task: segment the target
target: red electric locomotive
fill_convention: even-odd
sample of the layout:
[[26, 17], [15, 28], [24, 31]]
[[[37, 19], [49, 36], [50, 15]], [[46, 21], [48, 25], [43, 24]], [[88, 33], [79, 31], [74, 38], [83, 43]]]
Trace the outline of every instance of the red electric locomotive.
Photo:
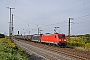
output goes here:
[[66, 41], [65, 34], [60, 34], [56, 33], [54, 34], [46, 35], [42, 35], [41, 40], [41, 42], [53, 44], [61, 46], [66, 46]]

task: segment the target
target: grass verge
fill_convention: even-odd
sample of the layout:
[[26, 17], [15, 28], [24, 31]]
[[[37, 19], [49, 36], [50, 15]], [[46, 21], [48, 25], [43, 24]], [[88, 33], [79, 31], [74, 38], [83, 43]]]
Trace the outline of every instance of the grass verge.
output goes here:
[[25, 51], [21, 48], [15, 44], [8, 38], [0, 38], [0, 60], [28, 60], [28, 56], [30, 55], [25, 54]]

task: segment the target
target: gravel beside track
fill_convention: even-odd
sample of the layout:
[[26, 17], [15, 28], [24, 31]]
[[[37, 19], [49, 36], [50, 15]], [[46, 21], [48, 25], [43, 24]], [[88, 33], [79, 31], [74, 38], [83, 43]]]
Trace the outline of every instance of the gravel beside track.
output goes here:
[[26, 41], [22, 40], [16, 41], [18, 40], [14, 40], [15, 43], [19, 45], [27, 51], [29, 52], [27, 53], [31, 53], [31, 51], [35, 54], [45, 59], [45, 60], [49, 59], [47, 60], [90, 60], [90, 51], [86, 52], [84, 52], [80, 50], [68, 48], [58, 48], [60, 47], [53, 46], [42, 44], [31, 42]]

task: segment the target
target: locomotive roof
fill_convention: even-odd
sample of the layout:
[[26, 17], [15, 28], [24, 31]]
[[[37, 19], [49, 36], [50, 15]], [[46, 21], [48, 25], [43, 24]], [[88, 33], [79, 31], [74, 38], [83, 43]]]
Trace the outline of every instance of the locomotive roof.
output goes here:
[[55, 33], [53, 34], [43, 34], [46, 35], [57, 35], [55, 34], [62, 35], [66, 35], [64, 34]]

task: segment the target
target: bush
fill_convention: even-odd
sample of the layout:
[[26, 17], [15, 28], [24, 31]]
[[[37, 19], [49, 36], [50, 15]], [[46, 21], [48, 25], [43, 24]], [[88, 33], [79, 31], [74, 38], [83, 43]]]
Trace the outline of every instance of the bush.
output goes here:
[[0, 34], [0, 38], [5, 38], [5, 35], [4, 34]]
[[86, 48], [90, 48], [90, 43], [86, 43], [85, 46]]

